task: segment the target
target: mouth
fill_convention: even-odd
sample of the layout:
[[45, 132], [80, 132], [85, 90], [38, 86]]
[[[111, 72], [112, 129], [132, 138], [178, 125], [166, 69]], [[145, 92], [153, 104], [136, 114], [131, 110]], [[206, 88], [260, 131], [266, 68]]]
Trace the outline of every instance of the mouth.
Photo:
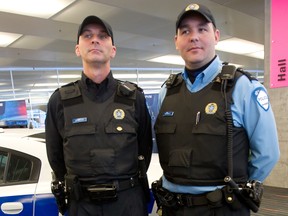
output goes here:
[[90, 50], [88, 51], [93, 53], [94, 52], [100, 53], [103, 52], [99, 49], [94, 48], [92, 49], [88, 49]]
[[193, 51], [203, 50], [202, 49], [201, 47], [191, 47], [187, 49], [188, 52]]

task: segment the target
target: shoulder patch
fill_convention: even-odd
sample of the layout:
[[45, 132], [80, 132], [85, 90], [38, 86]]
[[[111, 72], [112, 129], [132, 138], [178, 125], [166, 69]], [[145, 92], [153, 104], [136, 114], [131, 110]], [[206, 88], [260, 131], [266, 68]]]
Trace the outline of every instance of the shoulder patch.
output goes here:
[[267, 94], [267, 93], [263, 87], [259, 87], [254, 90], [253, 95], [259, 106], [263, 108], [266, 111], [268, 111], [270, 106], [269, 98]]

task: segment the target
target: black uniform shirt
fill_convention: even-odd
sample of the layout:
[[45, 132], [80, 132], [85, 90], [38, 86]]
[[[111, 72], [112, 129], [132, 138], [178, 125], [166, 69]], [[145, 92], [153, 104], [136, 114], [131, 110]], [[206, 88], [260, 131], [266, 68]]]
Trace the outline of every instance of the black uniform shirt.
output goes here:
[[[46, 136], [46, 142], [47, 154], [50, 165], [56, 176], [60, 181], [64, 180], [64, 176], [66, 173], [66, 169], [64, 160], [63, 149], [64, 125], [64, 117], [62, 101], [61, 100], [59, 90], [57, 89], [50, 98], [47, 107], [47, 112], [45, 124]], [[149, 113], [146, 105], [146, 101], [143, 92], [137, 91], [135, 106], [135, 115], [136, 121], [140, 124], [137, 132], [138, 138], [139, 153], [145, 156], [147, 170], [150, 164], [152, 149], [152, 142], [151, 121]], [[82, 92], [87, 95], [89, 99], [100, 103], [108, 98], [113, 94], [114, 94], [117, 88], [117, 81], [113, 77], [112, 72], [110, 72], [106, 79], [102, 83], [98, 84], [95, 83], [91, 80], [83, 73], [80, 81], [80, 88]]]

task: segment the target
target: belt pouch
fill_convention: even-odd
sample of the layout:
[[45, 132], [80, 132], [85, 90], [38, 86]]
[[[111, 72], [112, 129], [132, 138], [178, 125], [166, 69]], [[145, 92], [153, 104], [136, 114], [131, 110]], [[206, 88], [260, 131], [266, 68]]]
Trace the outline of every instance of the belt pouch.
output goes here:
[[66, 175], [65, 177], [65, 181], [66, 189], [68, 193], [68, 195], [70, 199], [78, 201], [82, 195], [82, 192], [80, 182], [78, 178], [78, 176], [74, 175]]
[[209, 203], [209, 206], [213, 208], [216, 207], [220, 207], [222, 206], [222, 202], [223, 198], [222, 190], [218, 189], [216, 190], [206, 194], [206, 197]]

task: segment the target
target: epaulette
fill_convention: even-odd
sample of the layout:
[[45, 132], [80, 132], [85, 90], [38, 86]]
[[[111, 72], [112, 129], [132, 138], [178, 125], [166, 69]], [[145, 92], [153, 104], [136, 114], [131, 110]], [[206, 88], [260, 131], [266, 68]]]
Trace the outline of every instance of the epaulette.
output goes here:
[[114, 101], [120, 103], [126, 104], [130, 106], [132, 106], [136, 100], [136, 91], [138, 90], [142, 92], [144, 91], [140, 88], [134, 83], [127, 81], [124, 82], [119, 80], [118, 81], [117, 93], [115, 95]]
[[143, 89], [142, 89], [136, 84], [132, 82], [127, 81], [121, 82], [123, 81], [119, 81], [118, 90], [119, 94], [123, 96], [129, 97], [133, 95], [137, 89], [138, 90], [141, 92], [143, 92]]
[[84, 102], [83, 101], [81, 91], [79, 87], [78, 81], [74, 82], [72, 82], [62, 86], [62, 87], [59, 88], [60, 95], [62, 102], [64, 106], [70, 106]]
[[169, 88], [177, 86], [182, 83], [183, 79], [182, 78], [181, 73], [177, 73], [179, 74], [170, 74], [170, 75], [167, 80], [166, 80], [164, 84], [166, 84], [167, 88]]
[[227, 86], [232, 86], [233, 84], [240, 76], [245, 75], [250, 81], [254, 80], [258, 80], [256, 78], [252, 76], [249, 72], [243, 70], [243, 68], [237, 68], [233, 65], [229, 65], [226, 63], [224, 63], [221, 72], [214, 80], [214, 82], [219, 83], [220, 83], [224, 80], [228, 81], [227, 82]]
[[81, 96], [81, 92], [77, 81], [76, 82], [72, 82], [62, 86], [61, 88], [60, 86], [59, 92], [60, 90], [60, 95], [62, 100], [65, 100]]
[[255, 80], [259, 80], [255, 77], [250, 73], [246, 71], [245, 72], [243, 68], [237, 68], [237, 72], [239, 72], [247, 77], [250, 81]]

